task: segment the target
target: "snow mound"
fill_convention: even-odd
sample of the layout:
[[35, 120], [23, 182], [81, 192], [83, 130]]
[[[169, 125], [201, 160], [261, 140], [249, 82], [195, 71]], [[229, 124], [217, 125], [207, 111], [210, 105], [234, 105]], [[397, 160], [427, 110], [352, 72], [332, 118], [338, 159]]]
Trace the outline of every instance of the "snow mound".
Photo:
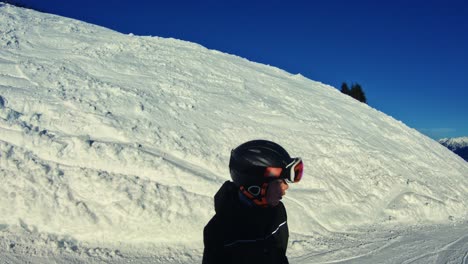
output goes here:
[[303, 239], [317, 234], [323, 235], [371, 225], [447, 223], [466, 220], [468, 209], [468, 164], [445, 147], [394, 119], [341, 93], [332, 87], [277, 69], [179, 40], [125, 35], [100, 27], [61, 17], [3, 5], [0, 9], [0, 157], [0, 226], [5, 230], [19, 228], [28, 232], [58, 236], [92, 245], [120, 246], [159, 245], [202, 248], [202, 229], [213, 214], [212, 196], [229, 176], [227, 167], [230, 149], [248, 140], [262, 138], [279, 142], [294, 156], [301, 156], [305, 163], [305, 175], [302, 182], [291, 186], [284, 202], [288, 208], [293, 256], [316, 246]]

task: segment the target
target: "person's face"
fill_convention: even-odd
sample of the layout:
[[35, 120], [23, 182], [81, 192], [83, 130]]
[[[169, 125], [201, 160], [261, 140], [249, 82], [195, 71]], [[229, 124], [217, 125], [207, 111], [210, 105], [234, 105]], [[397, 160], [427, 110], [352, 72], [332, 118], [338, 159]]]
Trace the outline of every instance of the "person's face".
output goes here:
[[269, 205], [273, 207], [278, 205], [283, 196], [286, 194], [286, 190], [288, 189], [288, 184], [283, 180], [276, 180], [272, 182], [271, 181], [268, 186], [266, 198]]

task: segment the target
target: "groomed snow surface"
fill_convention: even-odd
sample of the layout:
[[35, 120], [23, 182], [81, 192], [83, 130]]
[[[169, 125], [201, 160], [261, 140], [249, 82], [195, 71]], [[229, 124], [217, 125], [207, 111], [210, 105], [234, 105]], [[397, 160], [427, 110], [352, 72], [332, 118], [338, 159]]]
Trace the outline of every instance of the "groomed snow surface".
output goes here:
[[305, 176], [299, 184], [291, 185], [284, 202], [288, 211], [290, 234], [288, 254], [291, 263], [468, 263], [468, 164], [443, 146], [392, 118], [341, 93], [332, 87], [271, 67], [179, 40], [126, 35], [79, 21], [0, 4], [0, 263], [200, 263], [203, 249], [202, 229], [214, 213], [212, 196], [229, 176], [227, 167], [230, 150], [245, 141], [259, 138], [272, 140], [282, 145], [294, 156], [301, 156], [305, 163]]

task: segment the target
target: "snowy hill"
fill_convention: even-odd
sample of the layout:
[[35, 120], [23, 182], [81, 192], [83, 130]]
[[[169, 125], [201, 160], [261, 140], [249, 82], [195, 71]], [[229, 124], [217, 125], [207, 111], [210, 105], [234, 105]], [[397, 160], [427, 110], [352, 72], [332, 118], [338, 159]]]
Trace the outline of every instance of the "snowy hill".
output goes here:
[[455, 153], [461, 157], [466, 161], [468, 161], [468, 137], [460, 137], [458, 138], [448, 138], [440, 139], [439, 142], [440, 143], [448, 148]]
[[[127, 35], [78, 21], [5, 5], [0, 10], [0, 194], [0, 261], [12, 263], [95, 262], [199, 263], [203, 249], [202, 229], [214, 213], [212, 197], [223, 182], [230, 178], [227, 166], [231, 149], [247, 140], [261, 138], [279, 142], [294, 156], [301, 156], [306, 164], [304, 180], [290, 187], [285, 199], [291, 235], [288, 254], [292, 263], [344, 262], [373, 263], [380, 262], [395, 263], [410, 259], [452, 261], [459, 263], [467, 260], [468, 164], [445, 147], [394, 119], [341, 93], [332, 87], [277, 69], [179, 40]], [[428, 248], [444, 248], [435, 254], [426, 254]]]

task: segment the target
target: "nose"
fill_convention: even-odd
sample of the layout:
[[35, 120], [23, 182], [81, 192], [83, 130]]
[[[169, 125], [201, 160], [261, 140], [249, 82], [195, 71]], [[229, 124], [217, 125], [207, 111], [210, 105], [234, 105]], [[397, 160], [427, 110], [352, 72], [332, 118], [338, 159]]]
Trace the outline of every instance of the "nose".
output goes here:
[[285, 192], [289, 187], [289, 185], [284, 181], [282, 181], [281, 184], [281, 189], [284, 194]]

